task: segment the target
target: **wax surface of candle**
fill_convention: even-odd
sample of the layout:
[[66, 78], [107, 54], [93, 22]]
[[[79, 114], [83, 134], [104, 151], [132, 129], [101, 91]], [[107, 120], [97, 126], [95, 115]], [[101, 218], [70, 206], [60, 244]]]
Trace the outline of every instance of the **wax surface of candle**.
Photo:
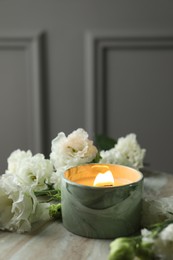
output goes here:
[[[118, 165], [90, 164], [86, 164], [88, 165], [83, 165], [75, 167], [70, 168], [65, 174], [65, 177], [69, 180], [78, 184], [85, 185], [85, 186], [102, 187], [121, 186], [130, 184], [135, 182], [139, 180], [141, 177], [140, 173], [131, 168]], [[95, 182], [98, 177], [97, 183]], [[100, 177], [104, 177], [101, 180]], [[108, 179], [106, 178], [109, 177]]]
[[77, 180], [76, 182], [79, 184], [90, 186], [101, 187], [119, 186], [126, 185], [131, 183], [133, 182], [129, 180], [124, 178], [115, 178], [115, 180], [111, 172], [111, 171], [108, 171], [104, 173], [98, 173], [95, 179], [92, 177], [86, 177]]

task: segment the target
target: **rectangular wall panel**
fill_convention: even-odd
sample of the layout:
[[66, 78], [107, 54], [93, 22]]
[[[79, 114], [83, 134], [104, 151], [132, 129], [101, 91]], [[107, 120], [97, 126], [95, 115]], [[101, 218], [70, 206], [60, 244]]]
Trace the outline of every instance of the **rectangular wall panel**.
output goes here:
[[27, 150], [30, 149], [33, 153], [42, 152], [42, 128], [41, 130], [42, 122], [41, 98], [40, 73], [41, 71], [39, 58], [40, 46], [40, 34], [31, 34], [29, 35], [22, 35], [18, 36], [14, 35], [4, 36], [0, 35], [0, 163], [1, 175], [7, 167], [7, 159], [11, 152], [17, 149]]
[[[173, 36], [169, 35], [127, 35], [119, 34], [115, 33], [91, 33], [87, 35], [86, 42], [86, 51], [89, 58], [86, 63], [86, 89], [88, 100], [86, 103], [86, 127], [92, 133], [104, 134], [116, 138], [127, 135], [129, 133], [136, 133], [139, 142], [147, 151], [146, 162], [149, 163], [151, 168], [170, 172], [173, 170], [172, 161], [172, 145], [173, 121], [172, 117], [173, 105], [172, 99], [173, 93]], [[90, 100], [92, 101], [92, 112], [88, 105]]]

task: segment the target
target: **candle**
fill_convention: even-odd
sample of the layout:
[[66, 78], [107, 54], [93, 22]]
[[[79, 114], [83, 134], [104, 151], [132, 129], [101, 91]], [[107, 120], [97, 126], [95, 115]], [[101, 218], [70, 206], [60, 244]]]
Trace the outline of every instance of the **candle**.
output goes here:
[[113, 238], [121, 236], [128, 236], [139, 230], [140, 225], [141, 211], [142, 187], [143, 175], [138, 171], [125, 166], [108, 164], [87, 164], [71, 168], [64, 173], [62, 179], [62, 214], [63, 224], [70, 232], [83, 236], [93, 238]]
[[135, 170], [134, 169], [123, 166], [117, 165], [115, 168], [115, 165], [107, 164], [90, 164], [86, 165], [82, 165], [69, 169], [65, 174], [66, 178], [71, 181], [81, 185], [90, 186], [103, 187], [120, 186], [129, 184], [139, 180], [141, 178], [141, 174], [140, 174]]

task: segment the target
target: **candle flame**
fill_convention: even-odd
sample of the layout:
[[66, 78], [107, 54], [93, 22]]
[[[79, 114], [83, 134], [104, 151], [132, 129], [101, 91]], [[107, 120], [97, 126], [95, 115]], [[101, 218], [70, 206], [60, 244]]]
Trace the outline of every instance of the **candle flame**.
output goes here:
[[111, 171], [107, 171], [104, 173], [98, 173], [94, 181], [94, 182], [93, 186], [102, 187], [109, 186], [113, 186], [114, 184], [114, 179]]

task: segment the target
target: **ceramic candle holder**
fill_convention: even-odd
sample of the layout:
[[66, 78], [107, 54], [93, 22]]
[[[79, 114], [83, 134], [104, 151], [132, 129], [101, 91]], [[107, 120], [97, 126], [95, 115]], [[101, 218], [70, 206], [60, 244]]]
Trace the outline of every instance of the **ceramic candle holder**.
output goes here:
[[[62, 212], [63, 224], [67, 230], [78, 235], [91, 238], [109, 238], [109, 239], [118, 237], [131, 235], [140, 229], [141, 211], [142, 189], [143, 176], [140, 172], [131, 168], [119, 165], [99, 164], [88, 164], [86, 165], [78, 166], [70, 169], [65, 172], [62, 178]], [[94, 181], [98, 173], [104, 173], [108, 168], [112, 173], [115, 181], [115, 185], [121, 185], [119, 186], [109, 186], [97, 187], [93, 186]], [[118, 179], [127, 181], [128, 184], [122, 185]]]

